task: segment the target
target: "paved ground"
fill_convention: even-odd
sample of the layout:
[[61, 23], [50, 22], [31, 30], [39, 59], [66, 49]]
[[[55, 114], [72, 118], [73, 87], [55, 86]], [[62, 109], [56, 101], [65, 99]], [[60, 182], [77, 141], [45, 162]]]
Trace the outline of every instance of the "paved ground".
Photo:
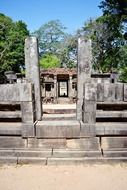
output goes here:
[[127, 165], [122, 165], [118, 164], [113, 166], [109, 165], [98, 165], [88, 166], [90, 165], [82, 166], [46, 166], [36, 165], [30, 166], [32, 165], [16, 166], [4, 166], [0, 168], [0, 189], [3, 190], [126, 190], [127, 188]]

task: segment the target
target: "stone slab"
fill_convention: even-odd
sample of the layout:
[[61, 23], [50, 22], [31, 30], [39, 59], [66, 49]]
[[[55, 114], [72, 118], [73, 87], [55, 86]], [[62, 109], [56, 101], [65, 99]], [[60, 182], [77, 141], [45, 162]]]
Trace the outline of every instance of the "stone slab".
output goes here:
[[102, 111], [97, 111], [96, 113], [96, 117], [99, 118], [127, 118], [127, 111], [104, 111], [100, 110]]
[[35, 137], [35, 123], [22, 123], [22, 137], [25, 137], [23, 138], [28, 137]]
[[116, 83], [115, 86], [115, 100], [118, 101], [123, 101], [124, 99], [124, 92], [123, 94], [124, 90], [124, 84], [122, 83]]
[[84, 88], [84, 97], [85, 101], [93, 101], [93, 102], [97, 100], [97, 84], [95, 83], [85, 83], [84, 86], [85, 90]]
[[0, 122], [0, 135], [21, 135], [22, 125], [23, 124], [19, 123], [13, 122], [15, 123], [11, 122]]
[[109, 83], [105, 83], [104, 86], [104, 101], [114, 101], [115, 99], [115, 85], [110, 83], [108, 84]]
[[121, 122], [122, 123], [116, 122], [118, 123], [114, 122], [97, 122], [96, 125], [96, 135], [115, 135], [113, 136], [118, 135], [127, 135], [127, 123]]
[[70, 149], [82, 149], [86, 151], [88, 150], [88, 151], [92, 150], [96, 151], [94, 150], [100, 150], [99, 139], [98, 137], [93, 137], [95, 138], [90, 137], [92, 138], [88, 138], [74, 139], [68, 139], [67, 142], [67, 148]]
[[0, 85], [0, 101], [2, 102], [6, 101], [4, 102], [8, 101], [13, 102], [18, 101], [16, 102], [27, 101], [32, 101], [32, 88], [33, 88], [31, 83], [17, 83], [13, 84], [6, 84]]
[[86, 124], [82, 122], [81, 121], [80, 135], [80, 137], [95, 137], [96, 135], [96, 131], [95, 124]]
[[127, 137], [102, 137], [101, 140], [101, 146], [103, 150], [117, 150], [123, 148], [121, 149], [127, 148]]
[[21, 118], [21, 111], [0, 111], [0, 118], [11, 118], [9, 119], [17, 118]]
[[66, 148], [66, 139], [42, 139], [28, 138], [28, 148], [47, 148], [45, 149], [49, 148], [53, 149], [54, 148], [58, 148], [56, 149], [61, 148]]
[[[91, 158], [93, 157], [89, 158], [48, 158], [47, 161], [47, 165], [78, 165], [93, 164], [103, 164], [107, 162], [108, 162], [108, 163], [113, 161], [114, 163], [114, 160], [118, 162], [120, 161], [120, 158], [115, 159], [111, 159], [110, 157], [109, 161], [107, 157], [106, 159], [100, 157], [100, 158], [95, 157]], [[121, 158], [122, 161], [126, 161], [127, 163], [127, 158]]]
[[96, 120], [96, 112], [90, 111], [92, 112], [84, 112], [83, 115], [83, 123], [86, 124], [90, 124], [88, 125], [92, 124], [95, 124]]
[[97, 101], [102, 102], [104, 101], [104, 84], [98, 83], [97, 86]]
[[63, 158], [69, 158], [73, 157], [71, 158], [78, 157], [76, 158], [85, 157], [98, 157], [102, 155], [100, 151], [91, 151], [77, 150], [68, 150], [70, 149], [66, 150], [68, 149], [64, 150], [59, 150], [53, 149], [53, 153], [52, 157]]
[[22, 122], [25, 123], [33, 123], [35, 120], [35, 115], [34, 102], [30, 101], [32, 102], [21, 102], [21, 106], [22, 116]]
[[10, 157], [12, 156], [8, 157], [4, 156], [6, 157], [2, 156], [0, 156], [0, 165], [2, 165], [7, 164], [5, 165], [15, 164], [16, 166], [17, 162], [17, 158], [15, 157]]
[[5, 136], [1, 136], [0, 139], [0, 148], [22, 148], [27, 147], [27, 139], [23, 139], [20, 137], [13, 137]]
[[50, 149], [45, 150], [41, 150], [35, 149], [37, 150], [31, 150], [28, 149], [24, 150], [14, 150], [14, 155], [17, 157], [29, 157], [33, 158], [31, 157], [42, 158], [51, 157], [52, 155], [52, 149], [48, 150]]
[[47, 163], [47, 158], [43, 158], [31, 157], [18, 157], [17, 162], [19, 164], [37, 164], [46, 165]]
[[61, 121], [57, 120], [59, 121], [39, 121], [36, 125], [36, 134], [37, 138], [70, 138], [79, 137], [80, 133], [80, 123], [76, 120], [72, 121], [74, 120], [67, 120]]
[[124, 151], [124, 148], [123, 150], [119, 151], [121, 150], [113, 151], [108, 151], [104, 150], [103, 153], [104, 157], [127, 157], [127, 151]]

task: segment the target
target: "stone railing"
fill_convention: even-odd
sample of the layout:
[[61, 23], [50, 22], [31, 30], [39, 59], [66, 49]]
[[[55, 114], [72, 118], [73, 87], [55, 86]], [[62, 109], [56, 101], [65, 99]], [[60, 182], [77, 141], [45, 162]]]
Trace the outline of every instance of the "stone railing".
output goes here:
[[2, 102], [2, 105], [5, 101], [5, 105], [7, 103], [11, 104], [12, 103], [13, 105], [19, 103], [21, 107], [21, 111], [22, 127], [22, 135], [23, 137], [27, 136], [32, 137], [35, 135], [34, 132], [34, 123], [36, 119], [35, 116], [35, 103], [34, 96], [33, 85], [30, 83], [16, 83], [14, 84], [4, 84], [0, 85], [0, 102]]
[[[120, 104], [120, 106], [124, 106], [123, 112], [125, 108], [125, 104], [127, 103], [127, 84], [119, 83], [98, 83], [88, 82], [90, 83], [85, 83], [84, 86], [83, 90], [84, 94], [82, 109], [82, 119], [83, 123], [87, 125], [92, 125], [94, 128], [94, 126], [96, 122], [96, 118], [97, 104], [101, 103], [101, 104], [103, 108], [103, 104], [105, 105], [109, 105], [110, 103], [110, 108], [112, 105], [112, 110], [117, 110], [118, 105]], [[122, 107], [121, 110], [122, 112]]]

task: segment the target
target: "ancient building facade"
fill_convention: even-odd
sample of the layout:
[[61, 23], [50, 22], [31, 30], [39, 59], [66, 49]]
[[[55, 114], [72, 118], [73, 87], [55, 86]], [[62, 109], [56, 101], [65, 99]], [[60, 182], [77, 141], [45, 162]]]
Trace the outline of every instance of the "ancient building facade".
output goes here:
[[44, 69], [40, 71], [41, 85], [41, 93], [43, 102], [64, 103], [67, 102], [69, 103], [71, 103], [75, 102], [77, 94], [77, 73], [76, 69], [60, 68], [56, 68], [54, 69]]

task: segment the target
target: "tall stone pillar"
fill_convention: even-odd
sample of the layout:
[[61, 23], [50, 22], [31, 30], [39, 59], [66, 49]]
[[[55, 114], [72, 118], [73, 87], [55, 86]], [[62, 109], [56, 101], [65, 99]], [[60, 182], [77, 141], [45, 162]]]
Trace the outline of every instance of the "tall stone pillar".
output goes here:
[[57, 75], [54, 75], [54, 102], [57, 103]]
[[78, 39], [78, 58], [77, 75], [77, 120], [82, 120], [82, 113], [83, 97], [83, 84], [86, 82], [90, 81], [91, 74], [92, 62], [91, 64], [92, 60], [92, 56], [91, 45], [91, 40], [87, 39], [85, 39], [81, 37], [81, 38]]
[[41, 120], [42, 118], [42, 107], [41, 94], [40, 77], [39, 59], [38, 46], [38, 42], [36, 37], [28, 37], [25, 41], [25, 59], [26, 75], [26, 79], [30, 82], [34, 84], [35, 98], [35, 104], [36, 116], [36, 120]]

